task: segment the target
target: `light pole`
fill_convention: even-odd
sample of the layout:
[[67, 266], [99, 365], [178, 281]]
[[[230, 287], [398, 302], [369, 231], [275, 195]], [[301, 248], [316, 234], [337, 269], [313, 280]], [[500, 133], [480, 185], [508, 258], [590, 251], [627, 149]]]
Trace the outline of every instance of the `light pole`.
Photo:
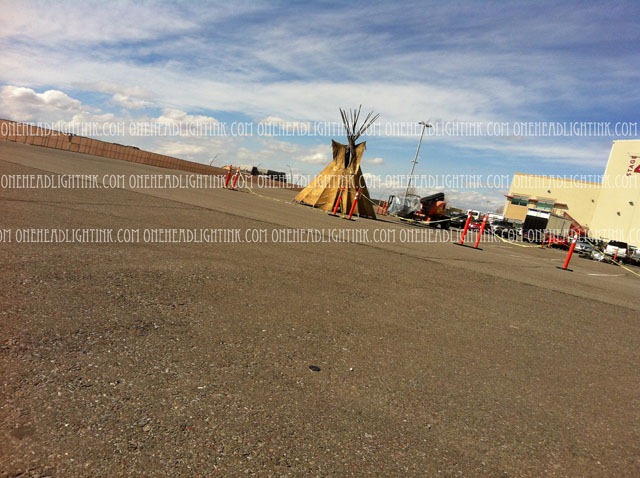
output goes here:
[[422, 121], [417, 124], [423, 125], [418, 146], [414, 160], [412, 166], [408, 181], [408, 184], [405, 193], [404, 199], [406, 200], [408, 194], [410, 189], [414, 171], [416, 165], [424, 133], [427, 127], [431, 129], [432, 125], [426, 122]]
[[290, 174], [290, 179], [289, 183], [290, 187], [293, 187], [293, 175], [291, 166], [289, 164], [285, 165], [289, 168]]

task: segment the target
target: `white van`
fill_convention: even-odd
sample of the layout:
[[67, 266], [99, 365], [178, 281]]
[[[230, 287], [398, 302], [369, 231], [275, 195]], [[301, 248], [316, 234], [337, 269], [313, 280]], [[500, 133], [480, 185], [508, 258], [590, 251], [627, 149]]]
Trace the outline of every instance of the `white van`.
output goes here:
[[628, 245], [626, 242], [611, 240], [613, 241], [609, 241], [604, 251], [605, 255], [613, 257], [617, 256], [618, 259], [622, 259], [626, 258], [627, 254]]
[[476, 210], [472, 210], [468, 209], [467, 212], [467, 217], [471, 211], [473, 219], [478, 220], [479, 220], [480, 216], [481, 216], [481, 212]]

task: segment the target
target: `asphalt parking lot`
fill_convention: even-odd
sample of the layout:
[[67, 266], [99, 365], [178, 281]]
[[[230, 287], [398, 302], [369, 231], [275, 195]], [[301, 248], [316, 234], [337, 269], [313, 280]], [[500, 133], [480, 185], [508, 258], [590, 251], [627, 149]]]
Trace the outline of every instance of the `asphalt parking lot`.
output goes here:
[[[566, 252], [491, 241], [480, 243], [481, 250], [455, 245], [458, 233], [409, 226], [392, 219], [350, 221], [290, 202], [295, 193], [285, 189], [226, 190], [218, 188], [1, 189], [3, 240], [0, 244], [2, 307], [0, 359], [0, 476], [638, 476], [640, 472], [640, 326], [638, 322], [640, 278], [625, 269], [574, 257], [569, 272], [560, 270]], [[129, 177], [174, 173], [154, 167], [0, 141], [0, 175], [77, 175]], [[106, 240], [128, 230], [130, 241], [43, 242], [45, 230], [99, 230]], [[209, 236], [202, 241], [188, 240], [205, 228]]]

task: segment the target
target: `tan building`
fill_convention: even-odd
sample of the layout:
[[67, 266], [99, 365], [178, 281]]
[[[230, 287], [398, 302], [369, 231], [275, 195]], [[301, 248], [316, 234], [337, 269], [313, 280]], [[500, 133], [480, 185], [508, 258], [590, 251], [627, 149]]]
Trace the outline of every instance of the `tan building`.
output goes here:
[[528, 211], [532, 209], [571, 218], [589, 231], [592, 237], [606, 240], [618, 239], [640, 247], [640, 140], [620, 140], [614, 141], [604, 175], [600, 179], [586, 176], [560, 177], [531, 175], [520, 173], [515, 174], [508, 193], [504, 213], [506, 219], [514, 221], [523, 221]]
[[640, 140], [621, 140], [614, 142], [603, 178], [600, 195], [592, 218], [591, 231], [592, 236], [599, 238], [621, 240], [636, 246], [640, 246]]
[[516, 173], [511, 184], [504, 213], [505, 217], [511, 220], [523, 221], [527, 213], [530, 209], [554, 213], [561, 216], [567, 213], [576, 221], [585, 227], [590, 227], [591, 221], [602, 185], [598, 182], [581, 181], [574, 179]]

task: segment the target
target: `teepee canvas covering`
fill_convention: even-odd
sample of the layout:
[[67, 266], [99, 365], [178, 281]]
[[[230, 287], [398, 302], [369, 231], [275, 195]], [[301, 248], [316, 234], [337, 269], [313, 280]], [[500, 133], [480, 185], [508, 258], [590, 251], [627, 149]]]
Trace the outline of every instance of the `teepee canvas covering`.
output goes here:
[[374, 208], [360, 165], [366, 145], [366, 141], [355, 145], [357, 139], [379, 116], [372, 117], [372, 113], [369, 114], [360, 128], [356, 130], [360, 110], [350, 112], [352, 121], [348, 122], [346, 113], [341, 109], [349, 144], [345, 145], [332, 140], [333, 160], [314, 179], [314, 180], [295, 197], [294, 201], [328, 211], [332, 210], [339, 196], [340, 210], [343, 214], [349, 212], [359, 187], [360, 193], [354, 213], [361, 217], [376, 218]]

